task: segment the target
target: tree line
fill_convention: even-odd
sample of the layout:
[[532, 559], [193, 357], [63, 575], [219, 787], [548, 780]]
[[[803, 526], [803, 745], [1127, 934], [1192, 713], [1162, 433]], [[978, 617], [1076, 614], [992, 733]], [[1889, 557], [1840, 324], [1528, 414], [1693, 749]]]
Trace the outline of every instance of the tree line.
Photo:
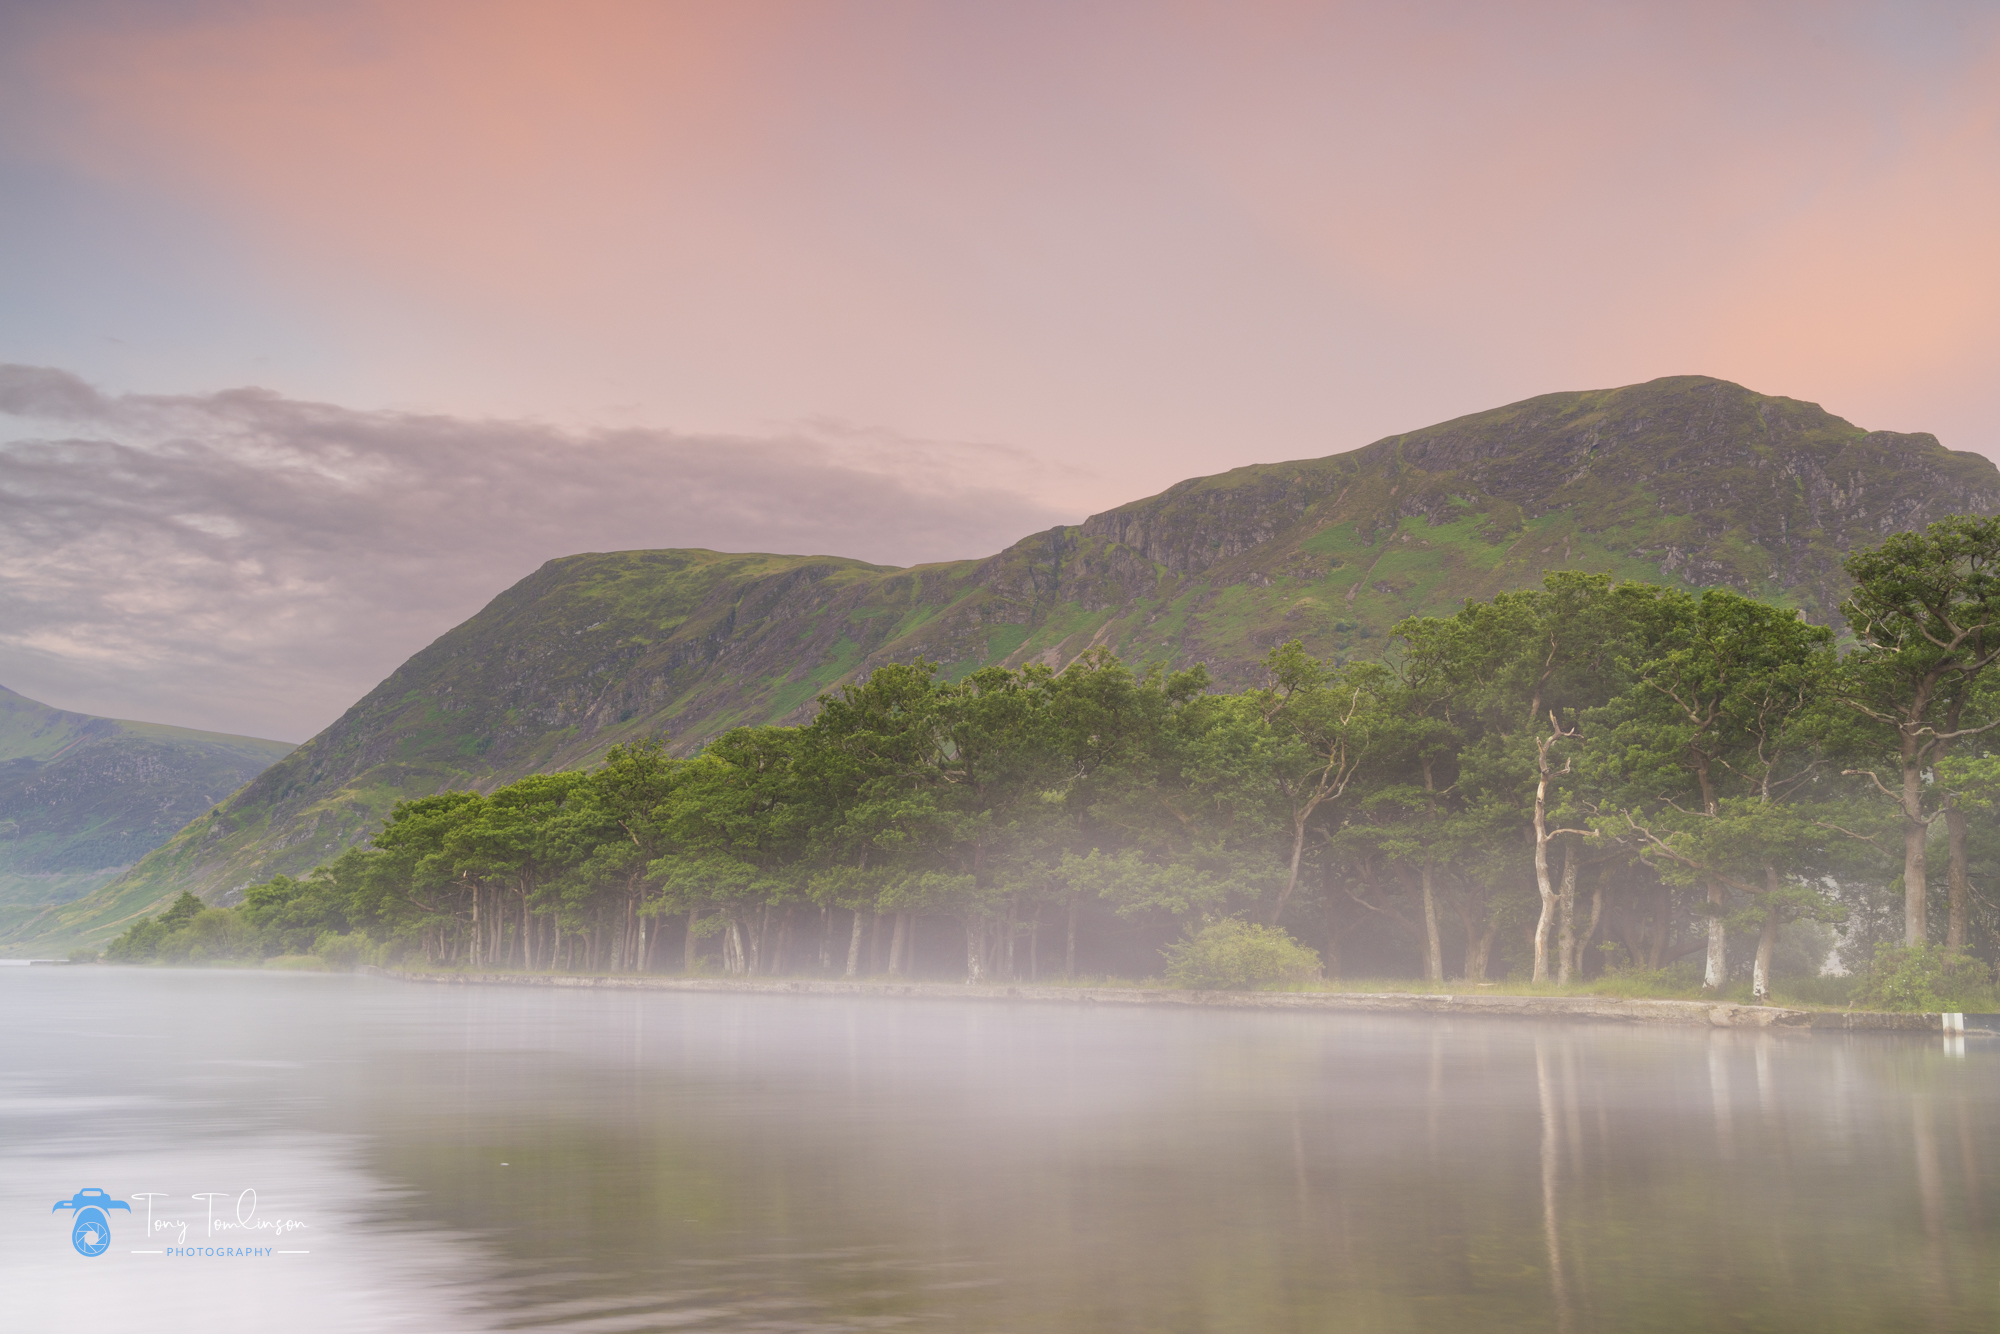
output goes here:
[[[686, 759], [655, 743], [614, 747], [593, 769], [527, 777], [486, 794], [456, 790], [398, 804], [378, 837], [304, 877], [249, 886], [235, 910], [207, 909], [192, 897], [115, 941], [110, 957], [132, 959], [370, 950], [454, 967], [639, 971], [714, 966], [729, 974], [950, 975], [973, 981], [1152, 971], [1162, 946], [1207, 924], [1240, 920], [1283, 929], [1314, 947], [1331, 974], [1366, 968], [1481, 981], [1505, 971], [1559, 985], [1613, 967], [1650, 971], [1698, 958], [1703, 986], [1717, 990], [1746, 970], [1753, 995], [1767, 996], [1780, 936], [1793, 921], [1846, 923], [1900, 897], [1900, 940], [1958, 957], [1995, 948], [1993, 907], [1973, 883], [1997, 850], [1990, 815], [2000, 769], [1986, 742], [2000, 722], [2000, 519], [1951, 518], [1848, 557], [1847, 638], [1766, 601], [1568, 572], [1443, 616], [1403, 620], [1381, 660], [1318, 661], [1293, 641], [1268, 652], [1260, 687], [1215, 693], [1204, 668], [1138, 673], [1104, 650], [1065, 667], [984, 668], [951, 680], [931, 661], [891, 664], [823, 698], [810, 724], [735, 728]], [[1936, 860], [1943, 860], [1945, 912], [1932, 911]]]

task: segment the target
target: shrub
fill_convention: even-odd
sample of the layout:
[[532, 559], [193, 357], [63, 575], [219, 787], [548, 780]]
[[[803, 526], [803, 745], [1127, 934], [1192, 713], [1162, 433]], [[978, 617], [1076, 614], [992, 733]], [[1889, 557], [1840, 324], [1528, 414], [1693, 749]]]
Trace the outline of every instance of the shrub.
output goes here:
[[312, 953], [334, 968], [351, 969], [358, 965], [374, 962], [376, 951], [374, 944], [365, 933], [357, 931], [343, 935], [328, 931], [320, 934], [314, 942]]
[[1217, 990], [1248, 990], [1264, 985], [1313, 981], [1320, 976], [1320, 958], [1314, 951], [1301, 945], [1281, 929], [1227, 919], [1211, 925], [1165, 950], [1167, 980], [1177, 987]]
[[149, 961], [156, 957], [160, 943], [169, 933], [168, 929], [155, 919], [142, 919], [108, 944], [105, 953], [106, 961], [118, 963], [139, 963]]
[[1935, 945], [1898, 946], [1878, 944], [1869, 968], [1853, 992], [1854, 1004], [1865, 1009], [1932, 1012], [1991, 1011], [1995, 1005], [1992, 973], [1983, 962], [1964, 954], [1949, 953]]
[[[261, 942], [258, 932], [229, 909], [203, 908], [176, 929], [170, 931], [158, 941], [155, 955], [161, 962], [197, 964], [261, 958]], [[164, 925], [168, 919], [164, 915], [159, 921]]]

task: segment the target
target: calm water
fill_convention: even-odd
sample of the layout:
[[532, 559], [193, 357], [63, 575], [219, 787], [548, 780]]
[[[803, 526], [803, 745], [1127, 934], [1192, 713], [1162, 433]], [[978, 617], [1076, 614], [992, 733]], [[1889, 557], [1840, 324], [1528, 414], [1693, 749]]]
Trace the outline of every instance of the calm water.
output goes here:
[[[104, 1319], [225, 1330], [666, 1330], [1267, 1331], [1991, 1330], [1999, 1326], [2000, 1040], [1853, 1039], [1459, 1021], [431, 987], [341, 976], [0, 967], [0, 1326], [46, 1331]], [[54, 1203], [92, 1185], [132, 1202], [101, 1257], [80, 1256]], [[304, 1250], [258, 1258], [135, 1254], [174, 1246], [184, 1222], [187, 1246]], [[252, 1228], [206, 1236], [208, 1205], [228, 1222], [256, 1190]], [[304, 1222], [278, 1239], [255, 1223]]]

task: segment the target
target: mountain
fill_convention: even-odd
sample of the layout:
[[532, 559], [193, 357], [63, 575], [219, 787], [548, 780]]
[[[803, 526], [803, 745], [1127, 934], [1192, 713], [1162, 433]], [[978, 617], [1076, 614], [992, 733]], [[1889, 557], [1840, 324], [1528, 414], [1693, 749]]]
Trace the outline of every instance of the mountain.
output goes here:
[[0, 687], [0, 934], [29, 934], [62, 906], [91, 894], [294, 748], [285, 743], [92, 716], [54, 709]]
[[1251, 682], [1267, 648], [1292, 637], [1332, 658], [1377, 653], [1395, 620], [1539, 582], [1548, 570], [1581, 569], [1690, 587], [1729, 585], [1831, 620], [1845, 586], [1838, 562], [1846, 551], [1946, 514], [2000, 511], [2000, 472], [1983, 456], [1945, 450], [1932, 435], [1865, 431], [1810, 404], [1703, 377], [1677, 377], [1619, 389], [1546, 395], [1323, 458], [1233, 469], [1026, 539], [990, 558], [900, 569], [823, 556], [735, 555], [689, 550], [585, 554], [552, 561], [416, 655], [333, 724], [46, 930], [99, 937], [186, 887], [222, 902], [256, 879], [303, 871], [372, 834], [397, 799], [455, 787], [490, 788], [525, 774], [585, 764], [615, 742], [662, 736], [685, 752], [734, 724], [805, 720], [817, 694], [884, 662], [929, 656], [955, 677], [987, 663], [1060, 665], [1101, 644], [1137, 665], [1205, 663], [1223, 688]]

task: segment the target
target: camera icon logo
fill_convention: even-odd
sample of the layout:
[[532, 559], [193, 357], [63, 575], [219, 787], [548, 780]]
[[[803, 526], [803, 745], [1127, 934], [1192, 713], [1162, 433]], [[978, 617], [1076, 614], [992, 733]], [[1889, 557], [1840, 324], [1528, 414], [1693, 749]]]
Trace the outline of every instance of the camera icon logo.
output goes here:
[[71, 1199], [56, 1201], [51, 1211], [71, 1210], [75, 1214], [71, 1234], [72, 1244], [79, 1254], [88, 1257], [100, 1256], [109, 1247], [111, 1236], [107, 1209], [118, 1209], [130, 1212], [130, 1203], [112, 1198], [101, 1188], [92, 1187], [79, 1190]]

